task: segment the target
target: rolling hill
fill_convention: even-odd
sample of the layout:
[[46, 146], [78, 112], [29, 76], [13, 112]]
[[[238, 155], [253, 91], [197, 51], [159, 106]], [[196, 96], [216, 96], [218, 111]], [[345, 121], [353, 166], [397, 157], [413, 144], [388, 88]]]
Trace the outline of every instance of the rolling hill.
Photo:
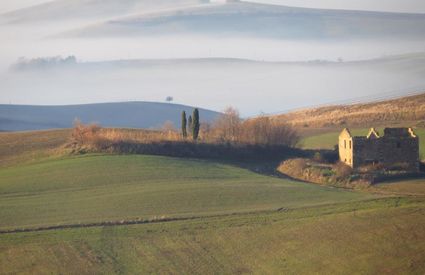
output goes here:
[[27, 23], [45, 21], [43, 22], [85, 19], [103, 19], [130, 14], [136, 12], [150, 12], [164, 9], [180, 7], [188, 5], [194, 5], [206, 2], [201, 0], [118, 0], [57, 0], [9, 12], [0, 15], [1, 22], [6, 23]]
[[366, 103], [362, 103], [347, 105], [335, 105], [301, 110], [279, 115], [273, 116], [274, 119], [287, 122], [301, 129], [330, 127], [353, 127], [382, 126], [396, 124], [407, 124], [411, 126], [418, 125], [423, 127], [425, 119], [425, 93], [416, 95], [389, 100]]
[[[180, 124], [180, 114], [184, 110], [188, 113], [192, 112], [193, 108], [188, 106], [173, 104], [146, 102], [125, 102], [121, 103], [105, 103], [81, 105], [57, 106], [37, 106], [15, 105], [0, 105], [0, 129], [3, 131], [14, 131], [35, 130], [57, 128], [71, 128], [76, 117], [86, 123], [98, 123], [105, 127], [144, 128], [160, 128], [167, 121], [171, 121], [177, 128]], [[201, 120], [207, 122], [211, 122], [217, 117], [218, 113], [210, 110], [200, 109]]]
[[[193, 274], [226, 273], [319, 273], [325, 270], [334, 273], [352, 273], [361, 270], [365, 273], [374, 273], [383, 270], [393, 273], [424, 273], [424, 219], [424, 200], [415, 194], [408, 198], [402, 198], [397, 192], [412, 192], [411, 185], [422, 195], [424, 182], [406, 182], [397, 186], [396, 198], [321, 186], [262, 175], [233, 164], [202, 160], [136, 155], [86, 155], [44, 159], [29, 163], [16, 163], [12, 166], [0, 168], [0, 265], [4, 273], [69, 273], [82, 274], [189, 273]], [[24, 143], [38, 142], [33, 138], [46, 139], [54, 147], [53, 141], [64, 134], [58, 131], [40, 132], [4, 134]], [[0, 139], [0, 147], [7, 147], [7, 143]], [[390, 185], [381, 188], [394, 192]]]
[[37, 59], [18, 63], [4, 76], [0, 75], [0, 81], [5, 92], [4, 102], [12, 101], [16, 104], [26, 104], [29, 97], [34, 104], [46, 104], [53, 105], [86, 102], [120, 102], [128, 99], [158, 101], [170, 95], [189, 105], [200, 105], [212, 110], [221, 110], [230, 104], [238, 108], [243, 116], [256, 115], [262, 112], [268, 113], [326, 104], [330, 102], [349, 103], [359, 97], [366, 101], [388, 94], [402, 96], [410, 92], [425, 90], [425, 53], [391, 56], [369, 60], [340, 62], [322, 61], [300, 62], [269, 62], [232, 58], [144, 59], [118, 60], [99, 62], [66, 62], [69, 58], [61, 60]]
[[421, 39], [425, 36], [425, 14], [406, 14], [354, 11], [312, 9], [234, 1], [222, 4], [211, 4], [194, 7], [182, 8], [168, 11], [137, 15], [115, 19], [99, 24], [72, 31], [64, 36], [82, 36], [92, 38], [102, 36], [147, 36], [192, 34], [214, 36], [259, 37], [266, 38], [311, 40], [332, 39]]
[[[0, 229], [69, 224], [119, 220], [127, 220], [140, 218], [147, 219], [156, 216], [177, 217], [206, 216], [218, 214], [276, 209], [280, 207], [294, 208], [306, 206], [370, 199], [372, 195], [344, 191], [286, 180], [273, 178], [253, 173], [248, 170], [205, 160], [194, 160], [163, 157], [134, 155], [88, 156], [48, 161], [0, 170]], [[18, 219], [16, 213], [22, 213]]]

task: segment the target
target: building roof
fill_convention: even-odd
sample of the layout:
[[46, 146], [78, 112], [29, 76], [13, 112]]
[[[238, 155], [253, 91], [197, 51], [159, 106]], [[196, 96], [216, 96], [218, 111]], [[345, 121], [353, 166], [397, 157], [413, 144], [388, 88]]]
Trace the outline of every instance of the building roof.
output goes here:
[[372, 138], [379, 138], [380, 136], [378, 132], [377, 132], [375, 128], [371, 128], [369, 131], [369, 132], [366, 137], [369, 139]]
[[351, 138], [352, 136], [352, 135], [348, 128], [344, 128], [340, 134], [339, 137], [342, 138], [342, 137]]
[[384, 131], [384, 135], [388, 137], [411, 137], [415, 138], [416, 136], [412, 128], [385, 128]]
[[[385, 128], [384, 131], [384, 136], [387, 137], [411, 137], [415, 138], [417, 137], [412, 128]], [[339, 136], [341, 138], [357, 138], [355, 139], [361, 138], [372, 139], [381, 138], [380, 134], [379, 133], [375, 128], [371, 128], [366, 136], [353, 136], [348, 128], [344, 128], [341, 132]]]

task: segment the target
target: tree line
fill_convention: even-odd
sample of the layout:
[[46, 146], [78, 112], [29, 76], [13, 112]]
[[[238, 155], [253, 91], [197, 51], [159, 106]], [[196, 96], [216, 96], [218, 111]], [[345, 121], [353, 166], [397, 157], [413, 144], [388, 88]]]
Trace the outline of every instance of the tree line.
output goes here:
[[190, 115], [188, 119], [187, 119], [185, 110], [182, 112], [181, 123], [182, 130], [181, 130], [183, 138], [186, 139], [188, 136], [188, 130], [191, 135], [193, 140], [197, 140], [199, 136], [200, 127], [199, 114], [199, 109], [195, 108], [192, 115]]
[[241, 119], [239, 113], [236, 109], [229, 107], [211, 124], [207, 123], [200, 124], [198, 109], [194, 109], [193, 114], [187, 118], [186, 112], [182, 111], [181, 122], [181, 134], [183, 139], [187, 139], [189, 135], [196, 141], [202, 133], [202, 139], [208, 142], [243, 144], [278, 145], [283, 145], [293, 147], [298, 143], [300, 138], [296, 131], [292, 126], [270, 118], [271, 117], [262, 116], [252, 119], [245, 120]]

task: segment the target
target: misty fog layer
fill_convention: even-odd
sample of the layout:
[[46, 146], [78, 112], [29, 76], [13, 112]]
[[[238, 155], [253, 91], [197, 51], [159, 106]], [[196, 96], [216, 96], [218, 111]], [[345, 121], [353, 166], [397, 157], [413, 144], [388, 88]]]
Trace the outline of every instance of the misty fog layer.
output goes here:
[[[240, 108], [243, 115], [277, 112], [306, 106], [396, 94], [401, 95], [425, 89], [424, 69], [425, 35], [425, 15], [417, 15], [301, 9], [242, 3], [221, 5], [209, 4], [202, 0], [161, 1], [145, 0], [62, 0], [0, 16], [0, 104], [70, 104], [121, 101], [163, 101], [166, 96], [173, 96], [177, 102], [218, 110], [230, 105]], [[45, 60], [58, 60], [56, 56], [69, 57], [72, 64], [40, 65]], [[13, 66], [21, 56], [30, 65], [26, 67]], [[127, 62], [114, 62], [110, 60], [134, 60]], [[318, 62], [323, 60], [343, 62]], [[155, 62], [146, 59], [160, 59]]]
[[310, 62], [280, 63], [260, 62], [232, 59], [216, 59], [156, 60], [143, 60], [89, 63], [54, 63], [50, 68], [45, 65], [38, 67], [36, 63], [24, 68], [18, 67], [0, 78], [4, 89], [11, 92], [2, 96], [2, 101], [23, 104], [69, 104], [142, 100], [155, 101], [162, 101], [168, 96], [173, 96], [176, 102], [218, 110], [230, 105], [239, 107], [243, 115], [252, 115], [264, 112], [279, 112], [301, 107], [311, 106], [333, 102], [345, 102], [358, 99], [366, 100], [384, 96], [402, 94], [425, 89], [425, 55], [409, 55], [400, 57], [358, 62]]

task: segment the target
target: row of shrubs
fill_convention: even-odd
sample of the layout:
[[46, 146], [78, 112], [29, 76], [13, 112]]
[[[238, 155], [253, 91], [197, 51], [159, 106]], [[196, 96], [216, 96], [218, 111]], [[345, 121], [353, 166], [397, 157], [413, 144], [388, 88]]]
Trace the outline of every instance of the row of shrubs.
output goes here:
[[297, 158], [293, 159], [289, 159], [282, 162], [278, 167], [278, 171], [289, 176], [297, 179], [315, 183], [348, 187], [353, 181], [357, 181], [358, 178], [353, 177], [352, 170], [350, 167], [341, 162], [337, 162], [333, 164], [329, 164], [319, 163], [311, 159], [305, 158]]
[[289, 157], [307, 157], [309, 153], [305, 151], [282, 144], [259, 144], [236, 142], [210, 142], [201, 140], [197, 142], [183, 139], [172, 132], [162, 131], [139, 130], [125, 129], [112, 129], [102, 128], [96, 125], [85, 125], [77, 121], [71, 135], [71, 139], [67, 147], [71, 149], [73, 153], [104, 152], [108, 153], [129, 154], [146, 154], [179, 157], [208, 158], [221, 159], [244, 160], [278, 160]]
[[[284, 161], [279, 165], [278, 170], [282, 173], [294, 178], [314, 183], [330, 185], [341, 187], [358, 188], [366, 187], [372, 184], [390, 180], [415, 178], [422, 175], [421, 174], [409, 172], [407, 164], [400, 163], [389, 167], [381, 164], [370, 165], [366, 165], [353, 170], [350, 166], [338, 161], [325, 161], [322, 154], [316, 152], [312, 158], [297, 158]], [[421, 171], [425, 172], [423, 163], [421, 163]]]

